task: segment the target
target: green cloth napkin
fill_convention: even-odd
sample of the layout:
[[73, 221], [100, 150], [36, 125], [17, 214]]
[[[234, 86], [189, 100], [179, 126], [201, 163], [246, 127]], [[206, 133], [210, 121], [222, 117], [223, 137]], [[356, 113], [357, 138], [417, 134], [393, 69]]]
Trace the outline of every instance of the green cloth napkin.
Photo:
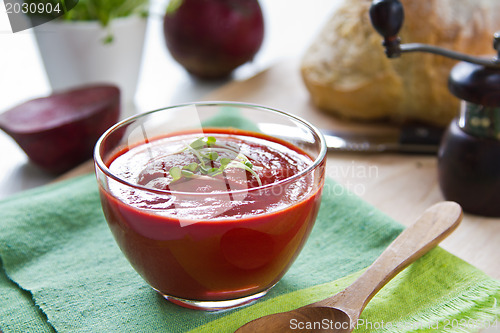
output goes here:
[[[291, 309], [328, 296], [344, 287], [369, 265], [402, 230], [401, 226], [331, 180], [327, 180], [320, 212], [314, 229], [303, 251], [286, 276], [263, 298], [253, 305], [234, 310], [214, 313], [185, 309], [169, 303], [152, 290], [134, 271], [123, 256], [114, 241], [102, 213], [94, 174], [38, 188], [9, 198], [0, 203], [0, 329], [4, 332], [182, 332], [230, 332], [245, 322], [264, 314]], [[497, 325], [500, 314], [500, 283], [440, 248], [436, 248], [404, 271], [377, 294], [365, 310], [357, 332], [476, 332], [478, 327]]]

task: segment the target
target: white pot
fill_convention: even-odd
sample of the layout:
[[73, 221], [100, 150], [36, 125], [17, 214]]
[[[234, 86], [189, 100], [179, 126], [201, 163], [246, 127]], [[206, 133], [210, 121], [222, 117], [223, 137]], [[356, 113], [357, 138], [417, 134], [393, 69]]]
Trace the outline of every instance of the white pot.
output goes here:
[[[73, 22], [63, 21], [49, 22], [34, 28], [36, 39], [49, 81], [53, 90], [69, 89], [76, 86], [93, 83], [114, 83], [120, 87], [122, 95], [122, 101], [128, 103], [132, 102], [135, 94], [140, 70], [146, 29], [148, 19], [136, 16], [114, 19], [108, 27], [104, 28], [96, 21], [77, 21]], [[103, 41], [110, 32], [114, 38], [110, 44]]]

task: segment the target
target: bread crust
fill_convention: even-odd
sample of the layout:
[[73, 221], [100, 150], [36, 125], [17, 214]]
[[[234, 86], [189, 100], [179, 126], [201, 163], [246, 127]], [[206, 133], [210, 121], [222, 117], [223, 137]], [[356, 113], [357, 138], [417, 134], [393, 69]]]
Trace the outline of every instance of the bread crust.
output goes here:
[[[421, 53], [413, 53], [403, 54], [399, 59], [388, 59], [381, 44], [382, 38], [376, 33], [371, 24], [368, 13], [372, 0], [344, 0], [306, 52], [301, 60], [301, 74], [306, 87], [310, 93], [313, 104], [319, 108], [344, 118], [368, 121], [386, 119], [396, 122], [415, 121], [445, 126], [457, 115], [459, 100], [449, 93], [447, 86], [448, 75], [456, 61], [439, 56]], [[492, 47], [492, 34], [485, 5], [477, 0], [402, 0], [405, 10], [405, 21], [400, 34], [402, 42], [423, 43], [435, 45], [474, 55], [494, 54]]]

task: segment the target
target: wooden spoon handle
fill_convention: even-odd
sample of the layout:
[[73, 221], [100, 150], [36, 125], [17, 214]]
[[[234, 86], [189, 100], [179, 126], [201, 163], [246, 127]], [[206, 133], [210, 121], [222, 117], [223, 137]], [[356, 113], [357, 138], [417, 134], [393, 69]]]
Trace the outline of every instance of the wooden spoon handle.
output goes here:
[[429, 207], [417, 220], [414, 224], [407, 228], [399, 235], [370, 267], [351, 285], [342, 292], [316, 304], [327, 306], [334, 306], [342, 309], [350, 315], [352, 320], [357, 320], [361, 312], [374, 295], [389, 281], [406, 267], [433, 248], [458, 227], [463, 215], [461, 207], [456, 202], [442, 202]]

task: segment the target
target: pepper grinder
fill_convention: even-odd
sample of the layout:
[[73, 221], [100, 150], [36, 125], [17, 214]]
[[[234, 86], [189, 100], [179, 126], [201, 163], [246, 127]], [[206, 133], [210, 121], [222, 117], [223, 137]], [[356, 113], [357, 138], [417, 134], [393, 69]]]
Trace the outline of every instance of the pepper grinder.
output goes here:
[[448, 87], [451, 93], [461, 100], [459, 116], [450, 123], [442, 139], [438, 154], [438, 175], [441, 191], [446, 199], [459, 203], [466, 212], [483, 216], [500, 217], [500, 31], [493, 35], [493, 46], [498, 54], [490, 59], [471, 56], [443, 48], [425, 44], [415, 43], [401, 44], [398, 34], [404, 22], [404, 9], [399, 0], [374, 0], [370, 8], [370, 18], [375, 30], [384, 37], [383, 45], [389, 58], [396, 58], [407, 52], [427, 52], [461, 61], [451, 69], [448, 81]]

